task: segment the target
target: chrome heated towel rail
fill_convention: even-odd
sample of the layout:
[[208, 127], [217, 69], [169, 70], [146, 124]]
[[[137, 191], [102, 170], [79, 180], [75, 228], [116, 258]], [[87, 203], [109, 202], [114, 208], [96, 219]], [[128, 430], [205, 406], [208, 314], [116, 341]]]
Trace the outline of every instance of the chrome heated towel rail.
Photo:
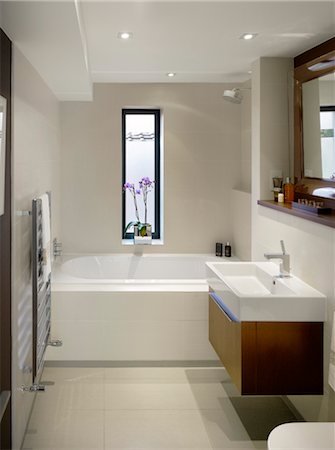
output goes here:
[[[43, 274], [44, 269], [43, 254], [43, 239], [42, 202], [40, 198], [32, 200], [32, 276], [33, 298], [33, 383], [38, 383], [43, 368], [45, 351], [50, 337], [51, 311], [51, 273], [45, 282]], [[49, 199], [49, 204], [51, 198], [50, 193], [48, 193]]]

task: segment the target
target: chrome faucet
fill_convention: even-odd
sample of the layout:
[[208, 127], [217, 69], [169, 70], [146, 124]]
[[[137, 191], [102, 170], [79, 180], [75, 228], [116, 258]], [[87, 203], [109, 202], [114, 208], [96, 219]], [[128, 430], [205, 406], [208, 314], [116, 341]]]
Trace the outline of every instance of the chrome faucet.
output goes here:
[[281, 259], [281, 262], [279, 266], [280, 273], [279, 274], [279, 278], [290, 277], [290, 255], [286, 253], [284, 242], [283, 240], [280, 240], [281, 247], [282, 249], [282, 253], [272, 253], [274, 254], [268, 253], [264, 253], [264, 257], [270, 260], [273, 259]]

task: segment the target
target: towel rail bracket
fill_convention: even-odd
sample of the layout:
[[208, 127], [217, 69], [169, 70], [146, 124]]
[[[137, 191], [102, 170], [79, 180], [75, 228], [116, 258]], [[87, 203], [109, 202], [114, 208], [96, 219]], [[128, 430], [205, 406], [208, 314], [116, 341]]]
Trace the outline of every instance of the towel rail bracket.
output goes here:
[[28, 210], [18, 210], [20, 211], [16, 211], [16, 215], [19, 216], [32, 216], [32, 211]]
[[63, 341], [58, 339], [50, 339], [47, 344], [49, 346], [55, 347], [59, 347], [63, 346]]

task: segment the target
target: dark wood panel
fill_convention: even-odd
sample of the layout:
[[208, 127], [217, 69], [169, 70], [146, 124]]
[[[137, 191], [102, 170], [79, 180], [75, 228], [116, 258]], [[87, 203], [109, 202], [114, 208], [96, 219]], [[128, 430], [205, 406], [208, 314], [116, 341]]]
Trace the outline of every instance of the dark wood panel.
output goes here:
[[314, 60], [334, 50], [335, 46], [335, 37], [334, 37], [311, 49], [310, 49], [299, 55], [294, 58], [294, 67], [297, 67], [310, 63], [310, 61]]
[[304, 168], [303, 145], [303, 133], [301, 132], [302, 128], [302, 83], [296, 80], [294, 82], [294, 150], [294, 175], [296, 180], [300, 180], [304, 178]]
[[291, 322], [262, 322], [257, 324], [257, 392], [264, 394], [323, 394], [323, 323]]
[[241, 324], [238, 322], [231, 321], [210, 296], [209, 299], [209, 339], [213, 347], [224, 365], [237, 388], [241, 391]]
[[[0, 352], [1, 356], [0, 367], [0, 387], [1, 391], [6, 390], [11, 392], [11, 43], [7, 36], [0, 29], [0, 94], [7, 99], [6, 143], [5, 190], [5, 214], [0, 217]], [[1, 449], [11, 449], [11, 403], [9, 403], [3, 419], [1, 423], [0, 444]]]
[[242, 366], [242, 375], [241, 373], [242, 380], [241, 393], [247, 395], [254, 394], [257, 390], [257, 383], [258, 377], [262, 375], [258, 373], [257, 356], [258, 349], [257, 344], [257, 322], [242, 322], [241, 326], [242, 334], [241, 340], [242, 350]]

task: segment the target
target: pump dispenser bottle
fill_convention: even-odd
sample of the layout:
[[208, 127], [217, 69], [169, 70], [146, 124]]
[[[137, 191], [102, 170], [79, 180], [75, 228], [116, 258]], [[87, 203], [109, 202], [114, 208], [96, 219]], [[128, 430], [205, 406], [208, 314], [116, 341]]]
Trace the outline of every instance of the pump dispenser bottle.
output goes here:
[[290, 202], [294, 201], [294, 184], [292, 183], [291, 182], [289, 177], [286, 178], [286, 182], [284, 185], [284, 201], [286, 202]]

